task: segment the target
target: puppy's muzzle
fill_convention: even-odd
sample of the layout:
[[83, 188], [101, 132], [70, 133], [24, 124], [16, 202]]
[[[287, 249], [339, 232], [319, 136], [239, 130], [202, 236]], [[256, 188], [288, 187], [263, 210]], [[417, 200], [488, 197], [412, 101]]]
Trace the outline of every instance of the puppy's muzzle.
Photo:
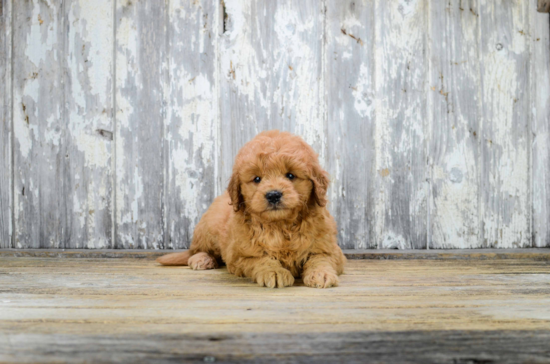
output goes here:
[[274, 190], [266, 193], [265, 196], [266, 199], [270, 204], [275, 205], [279, 203], [283, 194], [279, 191]]

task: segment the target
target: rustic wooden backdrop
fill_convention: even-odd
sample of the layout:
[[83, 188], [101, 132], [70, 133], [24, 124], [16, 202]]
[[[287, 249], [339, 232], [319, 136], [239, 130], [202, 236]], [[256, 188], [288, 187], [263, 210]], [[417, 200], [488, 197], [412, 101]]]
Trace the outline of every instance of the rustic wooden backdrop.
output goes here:
[[298, 133], [313, 145], [331, 176], [330, 207], [338, 220], [340, 245], [346, 248], [505, 248], [550, 246], [550, 51], [548, 14], [537, 13], [536, 0], [292, 0], [281, 1], [247, 0], [0, 0], [0, 118], [0, 248], [144, 248], [167, 249], [187, 247], [196, 223], [214, 197], [225, 189], [234, 156], [241, 145], [261, 130], [278, 128]]

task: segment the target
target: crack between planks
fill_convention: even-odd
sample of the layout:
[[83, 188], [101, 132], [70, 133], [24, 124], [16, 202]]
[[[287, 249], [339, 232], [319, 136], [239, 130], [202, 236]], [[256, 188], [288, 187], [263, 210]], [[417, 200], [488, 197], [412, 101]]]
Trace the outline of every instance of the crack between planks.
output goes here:
[[111, 176], [112, 180], [111, 201], [111, 245], [112, 249], [117, 249], [116, 238], [117, 229], [116, 228], [116, 213], [117, 205], [116, 201], [117, 193], [116, 162], [117, 158], [117, 137], [118, 139], [116, 116], [117, 109], [116, 96], [117, 91], [116, 76], [117, 78], [116, 69], [116, 58], [117, 38], [116, 34], [117, 30], [116, 11], [117, 1], [113, 0], [113, 13], [112, 17], [113, 21], [113, 38], [112, 61], [112, 65], [113, 69], [112, 74], [112, 108], [111, 115], [113, 132], [111, 160]]
[[[482, 204], [484, 185], [482, 173], [484, 169], [483, 156], [483, 146], [481, 141], [483, 140], [483, 116], [484, 114], [483, 109], [482, 94], [483, 82], [481, 66], [483, 60], [480, 58], [483, 56], [482, 47], [482, 17], [479, 15], [477, 25], [477, 57], [480, 61], [477, 66], [478, 76], [478, 81], [479, 79], [477, 90], [478, 94], [477, 101], [478, 112], [481, 116], [477, 127], [480, 137], [476, 140], [478, 149], [477, 158], [477, 183], [478, 187], [477, 191], [478, 233], [478, 246], [482, 248], [486, 248], [484, 241], [484, 220], [482, 214]], [[480, 2], [477, 2], [477, 14], [481, 14], [481, 6]]]
[[[378, 90], [377, 77], [377, 56], [376, 51], [377, 41], [377, 24], [378, 20], [377, 16], [377, 8], [378, 2], [373, 0], [373, 37], [374, 41], [372, 43], [372, 69], [373, 77], [372, 75], [373, 88], [376, 94]], [[377, 177], [374, 181], [374, 191], [375, 196], [373, 200], [374, 202], [374, 210], [372, 236], [377, 250], [381, 249], [380, 244], [380, 238], [378, 235], [377, 226], [378, 222], [377, 209], [377, 200], [380, 198], [379, 183]], [[378, 126], [378, 111], [379, 111], [377, 99], [375, 96], [374, 101], [375, 105], [374, 112], [373, 129], [372, 133], [376, 138]], [[373, 174], [377, 173], [378, 165], [378, 149], [375, 142], [373, 142], [374, 146], [373, 150], [374, 166]]]
[[[528, 34], [528, 42], [526, 42], [528, 47], [529, 61], [528, 65], [529, 69], [527, 77], [529, 83], [528, 92], [528, 109], [531, 110], [527, 119], [527, 142], [528, 164], [528, 170], [527, 174], [528, 182], [527, 210], [529, 223], [529, 231], [527, 235], [529, 240], [529, 247], [536, 247], [533, 225], [534, 207], [533, 203], [534, 199], [533, 192], [533, 160], [532, 156], [533, 152], [533, 123], [536, 116], [536, 105], [536, 93], [534, 89], [537, 81], [534, 81], [533, 64], [536, 63], [535, 54], [533, 44], [533, 37], [535, 33], [535, 28], [534, 24], [533, 13], [536, 9], [531, 9], [532, 3], [531, 1], [527, 2], [528, 12], [527, 22], [529, 27]], [[534, 103], [533, 97], [535, 98], [535, 102]]]
[[[67, 22], [68, 17], [67, 10], [67, 2], [63, 1], [61, 5], [61, 23], [63, 31], [62, 32], [62, 49], [63, 59], [61, 76], [62, 88], [62, 98], [63, 106], [61, 109], [61, 118], [63, 127], [68, 127], [67, 96], [67, 73], [69, 68], [68, 61], [69, 52], [67, 48], [68, 46], [68, 39], [70, 32], [68, 31]], [[70, 242], [69, 238], [71, 234], [72, 213], [69, 218], [69, 198], [64, 198], [64, 214], [65, 226], [60, 228], [61, 229], [60, 236], [61, 238], [58, 244], [66, 248], [70, 247]], [[65, 140], [66, 146], [62, 154], [68, 154], [71, 141], [68, 131], [65, 135]], [[67, 177], [62, 182], [62, 190], [65, 196], [69, 196], [69, 191], [67, 191]], [[67, 164], [65, 159], [65, 163], [62, 164], [63, 168], [63, 174], [66, 175]], [[90, 238], [88, 235], [88, 229], [86, 229], [86, 241]], [[60, 145], [59, 153], [62, 150]]]
[[11, 29], [10, 39], [11, 43], [10, 58], [10, 96], [11, 108], [10, 112], [11, 124], [11, 186], [11, 213], [12, 217], [11, 226], [11, 247], [16, 248], [16, 243], [15, 239], [16, 235], [15, 210], [15, 137], [14, 128], [15, 124], [14, 119], [14, 50], [14, 31], [15, 27], [14, 14], [14, 0], [6, 0], [6, 2], [10, 1], [10, 7], [9, 12], [11, 17], [11, 21], [9, 26]]
[[[166, 249], [169, 242], [168, 225], [168, 216], [171, 212], [167, 208], [167, 200], [166, 202], [169, 180], [169, 170], [170, 166], [169, 161], [169, 154], [170, 150], [167, 135], [167, 125], [169, 122], [167, 116], [170, 101], [167, 101], [165, 97], [170, 95], [171, 91], [170, 74], [171, 70], [170, 59], [170, 16], [170, 0], [165, 0], [165, 5], [164, 9], [165, 13], [164, 25], [165, 55], [164, 69], [162, 70], [164, 78], [164, 84], [162, 88], [163, 97], [162, 98], [162, 114], [163, 120], [161, 134], [161, 139], [163, 144], [162, 149], [162, 159], [164, 164], [163, 169], [163, 181], [161, 214], [162, 226], [163, 229], [162, 234], [162, 249]], [[168, 89], [168, 95], [164, 94]]]
[[224, 1], [222, 0], [218, 3], [218, 14], [215, 35], [215, 75], [216, 101], [217, 105], [216, 126], [216, 149], [218, 152], [214, 154], [215, 172], [215, 180], [214, 193], [216, 196], [221, 195], [224, 190], [222, 186], [222, 182], [221, 178], [223, 174], [221, 170], [222, 166], [220, 162], [222, 154], [222, 122], [221, 117], [222, 113], [221, 90], [221, 85], [222, 81], [221, 76], [221, 58], [220, 54], [222, 50], [221, 44], [224, 40], [225, 32], [225, 18], [227, 14]]
[[[323, 0], [321, 3], [322, 21], [322, 31], [320, 55], [321, 73], [321, 80], [318, 87], [320, 107], [321, 109], [321, 118], [323, 125], [323, 137], [324, 141], [321, 141], [321, 146], [323, 149], [324, 159], [323, 163], [325, 167], [328, 166], [327, 158], [329, 154], [328, 151], [328, 99], [327, 86], [326, 84], [328, 80], [327, 73], [327, 62], [326, 58], [327, 42], [327, 0]], [[344, 245], [348, 242], [340, 242], [340, 244], [344, 243]]]
[[[430, 250], [431, 236], [431, 213], [433, 194], [433, 187], [432, 183], [433, 177], [433, 158], [430, 158], [431, 142], [433, 130], [434, 115], [433, 114], [433, 93], [428, 91], [428, 96], [426, 99], [426, 108], [428, 124], [428, 128], [424, 128], [424, 135], [426, 135], [428, 139], [425, 143], [425, 156], [427, 171], [426, 176], [426, 183], [428, 191], [427, 195], [426, 208], [426, 250]], [[428, 89], [432, 83], [432, 76], [433, 64], [431, 54], [432, 54], [431, 37], [433, 27], [432, 20], [432, 0], [427, 0], [427, 8], [428, 20], [427, 24], [428, 30], [425, 34], [425, 40], [427, 48], [427, 51], [425, 56], [428, 67], [426, 81], [427, 81]], [[429, 132], [431, 128], [432, 133]]]

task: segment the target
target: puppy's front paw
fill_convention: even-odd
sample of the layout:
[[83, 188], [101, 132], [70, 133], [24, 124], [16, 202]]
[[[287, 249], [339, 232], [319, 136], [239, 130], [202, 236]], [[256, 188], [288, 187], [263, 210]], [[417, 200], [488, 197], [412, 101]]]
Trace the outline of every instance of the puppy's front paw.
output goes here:
[[215, 269], [218, 265], [216, 259], [204, 252], [200, 252], [190, 257], [188, 261], [188, 265], [194, 270], [200, 270]]
[[287, 269], [281, 268], [277, 268], [273, 269], [266, 269], [261, 271], [256, 274], [255, 280], [260, 286], [264, 286], [270, 288], [280, 288], [290, 286], [292, 286], [294, 282], [294, 278], [291, 273]]
[[303, 276], [303, 281], [305, 285], [314, 288], [328, 288], [337, 286], [339, 282], [338, 276], [335, 273], [328, 270], [320, 269], [316, 269], [314, 270], [305, 272]]

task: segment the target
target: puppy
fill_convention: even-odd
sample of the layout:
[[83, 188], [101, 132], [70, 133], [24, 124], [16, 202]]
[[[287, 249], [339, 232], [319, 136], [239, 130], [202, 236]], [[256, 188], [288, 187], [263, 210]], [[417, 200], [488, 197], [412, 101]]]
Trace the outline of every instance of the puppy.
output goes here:
[[295, 278], [302, 277], [305, 285], [318, 288], [338, 286], [338, 275], [342, 274], [346, 259], [337, 243], [336, 223], [326, 208], [326, 194], [329, 183], [328, 175], [319, 164], [317, 155], [310, 146], [299, 137], [286, 132], [268, 131], [259, 134], [240, 150], [236, 158], [231, 179], [226, 192], [215, 199], [196, 227], [190, 249], [186, 252], [169, 254], [156, 259], [162, 265], [188, 265], [194, 270], [213, 269], [225, 263], [229, 272], [240, 277], [249, 277], [260, 285], [270, 288], [292, 286]]

